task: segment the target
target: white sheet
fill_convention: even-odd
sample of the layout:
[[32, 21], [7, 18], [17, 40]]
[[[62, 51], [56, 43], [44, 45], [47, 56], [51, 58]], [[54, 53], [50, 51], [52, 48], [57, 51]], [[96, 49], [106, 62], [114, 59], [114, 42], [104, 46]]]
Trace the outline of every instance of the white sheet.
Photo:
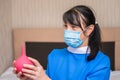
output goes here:
[[13, 67], [9, 67], [0, 77], [0, 80], [19, 80], [13, 72]]
[[120, 71], [111, 71], [111, 73], [110, 80], [120, 80]]
[[[0, 77], [0, 80], [19, 80], [13, 72], [12, 73], [13, 67], [9, 67]], [[111, 71], [111, 73], [110, 80], [120, 80], [120, 71]]]

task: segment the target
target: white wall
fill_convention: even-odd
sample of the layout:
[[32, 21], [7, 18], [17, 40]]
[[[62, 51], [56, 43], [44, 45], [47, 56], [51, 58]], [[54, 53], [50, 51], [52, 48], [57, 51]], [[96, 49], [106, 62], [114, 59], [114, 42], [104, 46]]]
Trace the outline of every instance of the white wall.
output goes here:
[[63, 23], [62, 22], [62, 15], [65, 11], [74, 6], [80, 4], [87, 5], [91, 7], [95, 10], [97, 18], [98, 21], [102, 28], [103, 27], [120, 27], [119, 20], [120, 22], [120, 0], [12, 0], [12, 19], [13, 17], [12, 23], [12, 27], [15, 28], [27, 27], [26, 28], [32, 27], [36, 28], [35, 27], [39, 28], [40, 27], [62, 27]]
[[11, 56], [13, 55], [12, 52], [12, 42], [11, 37], [12, 39], [11, 34], [12, 34], [11, 31], [11, 26], [12, 22], [11, 17], [11, 1], [9, 0], [0, 0], [0, 74], [7, 68], [11, 65], [13, 57]]
[[92, 7], [95, 10], [98, 21], [102, 28], [103, 27], [120, 27], [120, 22], [119, 24], [120, 18], [120, 0], [0, 0], [0, 60], [0, 74], [11, 64], [13, 59], [12, 54], [13, 56], [12, 39], [12, 29], [15, 28], [32, 28], [51, 27], [62, 27], [63, 23], [62, 22], [62, 16], [65, 11], [76, 5], [81, 4], [87, 5]]

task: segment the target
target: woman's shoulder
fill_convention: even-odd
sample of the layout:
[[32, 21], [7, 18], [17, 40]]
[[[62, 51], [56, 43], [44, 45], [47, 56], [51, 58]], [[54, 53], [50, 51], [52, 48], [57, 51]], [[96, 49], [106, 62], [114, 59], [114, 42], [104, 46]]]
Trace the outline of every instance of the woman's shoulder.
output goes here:
[[60, 49], [54, 49], [49, 53], [48, 57], [52, 57], [52, 58], [56, 57], [55, 58], [62, 56], [65, 56], [66, 50], [67, 52], [66, 48], [62, 48]]
[[97, 57], [99, 57], [101, 59], [107, 61], [105, 60], [109, 61], [110, 60], [108, 56], [103, 52], [102, 51], [98, 51], [98, 53]]
[[98, 53], [95, 58], [94, 60], [93, 58], [93, 60], [89, 62], [89, 66], [93, 66], [90, 68], [90, 71], [94, 72], [100, 70], [107, 68], [110, 68], [110, 60], [108, 56], [104, 53], [102, 51], [98, 51]]
[[100, 51], [98, 51], [98, 53], [95, 59], [95, 60], [98, 64], [103, 65], [107, 67], [110, 67], [110, 59], [104, 52]]

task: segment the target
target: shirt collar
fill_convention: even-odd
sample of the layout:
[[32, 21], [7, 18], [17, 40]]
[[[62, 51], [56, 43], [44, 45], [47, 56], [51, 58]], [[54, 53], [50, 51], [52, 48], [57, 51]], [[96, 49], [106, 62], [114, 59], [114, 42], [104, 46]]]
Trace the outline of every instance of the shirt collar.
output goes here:
[[90, 51], [90, 48], [87, 46], [77, 48], [73, 48], [69, 46], [68, 48], [67, 46], [67, 50], [72, 53], [77, 54], [84, 54], [88, 53], [89, 55]]

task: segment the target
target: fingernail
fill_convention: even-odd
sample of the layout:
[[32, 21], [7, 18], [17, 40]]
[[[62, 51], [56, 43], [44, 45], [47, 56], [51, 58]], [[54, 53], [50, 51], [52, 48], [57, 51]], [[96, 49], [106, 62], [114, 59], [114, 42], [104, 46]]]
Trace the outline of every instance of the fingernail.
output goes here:
[[27, 64], [23, 64], [23, 67], [27, 66], [25, 65]]

